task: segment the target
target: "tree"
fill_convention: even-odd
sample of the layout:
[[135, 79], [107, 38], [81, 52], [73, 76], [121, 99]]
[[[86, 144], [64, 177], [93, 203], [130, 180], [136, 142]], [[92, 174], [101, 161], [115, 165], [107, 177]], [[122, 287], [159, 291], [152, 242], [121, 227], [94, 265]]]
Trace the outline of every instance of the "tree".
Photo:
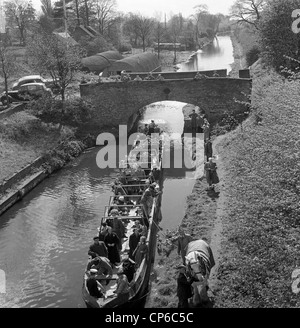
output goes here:
[[99, 32], [104, 36], [108, 36], [110, 27], [114, 24], [116, 17], [116, 0], [94, 0], [94, 7], [96, 24], [97, 24]]
[[138, 15], [131, 13], [129, 13], [124, 19], [123, 30], [124, 34], [129, 37], [130, 41], [130, 43], [134, 45], [135, 46], [137, 46], [138, 41], [139, 37], [138, 24]]
[[158, 20], [157, 19], [154, 23], [153, 33], [154, 39], [157, 44], [158, 59], [160, 56], [160, 43], [161, 43], [163, 38], [165, 34], [165, 31], [164, 24]]
[[9, 106], [8, 87], [8, 81], [9, 77], [11, 77], [16, 70], [17, 68], [14, 56], [12, 54], [6, 42], [4, 41], [0, 41], [0, 74], [4, 79], [5, 90], [6, 96], [6, 100], [7, 106]]
[[291, 14], [295, 8], [300, 8], [300, 0], [287, 0], [283, 1], [279, 0], [274, 0], [269, 2], [264, 10], [260, 20], [259, 29], [259, 36], [262, 53], [264, 59], [270, 66], [274, 67], [277, 71], [281, 71], [281, 66], [293, 69], [299, 66], [296, 62], [292, 62], [284, 56], [288, 56], [298, 60], [300, 59], [300, 33], [297, 34], [292, 31], [292, 21]]
[[28, 30], [34, 21], [35, 19], [35, 10], [32, 5], [31, 1], [21, 0], [14, 0], [4, 3], [6, 20], [8, 26], [12, 28], [17, 27], [19, 32], [20, 44], [25, 45], [26, 41], [26, 34]]
[[136, 20], [138, 30], [137, 31], [138, 34], [142, 42], [143, 53], [144, 52], [146, 51], [146, 43], [147, 41], [150, 37], [152, 33], [154, 25], [154, 20], [143, 16], [142, 15], [138, 15], [137, 18], [137, 22]]
[[266, 0], [236, 0], [234, 4], [232, 6], [230, 10], [230, 14], [232, 18], [237, 20], [237, 22], [242, 23], [242, 22], [253, 25], [256, 29], [259, 29], [259, 19], [260, 21], [262, 11], [265, 7], [267, 3]]
[[[54, 34], [41, 33], [34, 36], [27, 48], [28, 53], [31, 59], [31, 65], [39, 71], [44, 72], [50, 75], [60, 89], [61, 98], [63, 105], [65, 100], [65, 92], [67, 87], [74, 79], [74, 74], [78, 71], [81, 66], [81, 60], [84, 55], [83, 50], [77, 46], [71, 46], [65, 40], [61, 40]], [[64, 107], [62, 105], [62, 112], [64, 111]]]
[[171, 37], [173, 43], [174, 53], [174, 64], [175, 64], [177, 59], [176, 56], [177, 45], [179, 37], [182, 31], [182, 25], [181, 16], [179, 15], [174, 15], [176, 16], [172, 16], [169, 22], [169, 29]]

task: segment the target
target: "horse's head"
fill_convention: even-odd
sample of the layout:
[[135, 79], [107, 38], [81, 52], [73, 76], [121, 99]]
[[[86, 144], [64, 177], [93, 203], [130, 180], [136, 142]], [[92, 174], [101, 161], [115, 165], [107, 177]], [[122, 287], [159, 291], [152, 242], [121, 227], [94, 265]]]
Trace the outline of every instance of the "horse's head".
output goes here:
[[203, 258], [196, 252], [191, 252], [193, 253], [189, 253], [186, 257], [186, 263], [188, 271], [192, 277], [193, 277], [199, 281], [203, 281], [208, 272], [207, 271], [206, 263], [205, 262]]

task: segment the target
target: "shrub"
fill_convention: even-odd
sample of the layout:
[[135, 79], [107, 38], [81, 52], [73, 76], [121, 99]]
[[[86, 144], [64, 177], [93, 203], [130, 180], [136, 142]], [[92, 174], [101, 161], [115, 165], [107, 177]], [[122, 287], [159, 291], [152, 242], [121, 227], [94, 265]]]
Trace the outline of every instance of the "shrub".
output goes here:
[[257, 46], [253, 46], [250, 50], [246, 52], [246, 58], [247, 66], [251, 66], [254, 63], [259, 59], [260, 51], [259, 47]]

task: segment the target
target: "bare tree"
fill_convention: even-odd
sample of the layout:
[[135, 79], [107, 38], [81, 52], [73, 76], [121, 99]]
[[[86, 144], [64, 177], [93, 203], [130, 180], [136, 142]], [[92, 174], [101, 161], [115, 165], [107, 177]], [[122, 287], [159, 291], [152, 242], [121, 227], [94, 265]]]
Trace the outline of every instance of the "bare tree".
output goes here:
[[266, 0], [236, 0], [234, 4], [232, 6], [230, 10], [230, 14], [232, 18], [236, 19], [238, 23], [245, 23], [249, 24], [253, 26], [254, 26], [258, 31], [259, 27], [258, 23], [261, 17], [261, 13], [266, 4]]
[[176, 16], [172, 16], [169, 22], [169, 26], [170, 34], [172, 39], [174, 51], [174, 64], [176, 63], [177, 59], [177, 45], [179, 38], [180, 35], [182, 31], [181, 16], [179, 15], [174, 15]]
[[31, 1], [23, 0], [14, 0], [4, 3], [5, 13], [7, 25], [14, 28], [16, 25], [19, 31], [20, 41], [21, 44], [25, 44], [26, 38], [26, 33], [28, 29], [32, 23], [35, 19], [35, 10], [32, 5]]
[[104, 36], [107, 36], [110, 28], [115, 22], [116, 16], [116, 4], [117, 6], [116, 0], [94, 0], [94, 7], [95, 17], [98, 27], [99, 32]]
[[142, 15], [138, 15], [137, 18], [137, 22], [138, 34], [141, 39], [142, 43], [143, 51], [144, 53], [146, 50], [146, 41], [148, 40], [152, 33], [154, 25], [154, 20], [143, 16]]
[[17, 67], [16, 64], [15, 59], [8, 47], [6, 42], [4, 41], [0, 41], [0, 74], [4, 79], [5, 90], [6, 96], [6, 103], [9, 108], [8, 84], [8, 80], [11, 75], [15, 72]]
[[160, 22], [159, 20], [155, 20], [154, 24], [153, 33], [155, 40], [157, 44], [158, 59], [160, 56], [160, 43], [161, 43], [163, 38], [165, 34], [165, 30], [164, 23]]

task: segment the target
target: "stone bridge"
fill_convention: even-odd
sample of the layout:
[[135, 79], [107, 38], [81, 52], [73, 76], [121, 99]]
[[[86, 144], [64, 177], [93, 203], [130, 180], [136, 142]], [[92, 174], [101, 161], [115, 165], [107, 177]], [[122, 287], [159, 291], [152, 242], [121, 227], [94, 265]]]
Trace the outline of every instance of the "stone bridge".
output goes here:
[[198, 106], [206, 112], [209, 122], [213, 125], [220, 120], [226, 111], [237, 113], [243, 113], [246, 106], [235, 100], [244, 101], [249, 101], [248, 95], [251, 95], [252, 84], [252, 80], [248, 78], [209, 77], [202, 79], [193, 79], [193, 78], [165, 80], [162, 81], [150, 80], [122, 82], [105, 82], [80, 84], [80, 93], [82, 98], [91, 101], [96, 107], [97, 111], [95, 122], [99, 127], [104, 126], [109, 126], [128, 125], [128, 130], [132, 127], [139, 114], [139, 110], [151, 103], [168, 100], [182, 102]]

